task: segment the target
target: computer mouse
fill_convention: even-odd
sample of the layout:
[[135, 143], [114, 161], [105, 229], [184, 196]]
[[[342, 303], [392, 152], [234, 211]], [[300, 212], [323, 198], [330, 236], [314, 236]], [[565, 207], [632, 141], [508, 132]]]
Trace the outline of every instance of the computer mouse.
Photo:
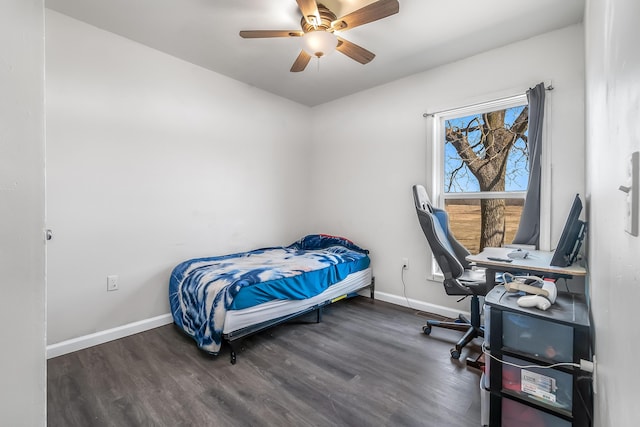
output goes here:
[[528, 251], [520, 249], [519, 249], [512, 251], [507, 254], [508, 257], [514, 259], [525, 259], [528, 257], [529, 253]]

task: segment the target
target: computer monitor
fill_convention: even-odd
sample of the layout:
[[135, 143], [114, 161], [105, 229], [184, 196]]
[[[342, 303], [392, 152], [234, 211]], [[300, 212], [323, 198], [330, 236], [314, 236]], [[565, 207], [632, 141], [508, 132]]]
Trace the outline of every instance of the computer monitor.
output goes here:
[[580, 220], [579, 217], [582, 210], [582, 203], [577, 193], [574, 200], [558, 244], [555, 251], [550, 264], [553, 266], [565, 267], [574, 263], [578, 255], [584, 236], [586, 229], [586, 222]]

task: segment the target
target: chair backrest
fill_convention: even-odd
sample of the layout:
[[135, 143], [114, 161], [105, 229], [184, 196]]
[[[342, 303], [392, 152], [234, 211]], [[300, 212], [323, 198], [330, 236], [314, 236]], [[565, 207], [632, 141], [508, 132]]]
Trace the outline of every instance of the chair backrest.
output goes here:
[[471, 268], [465, 257], [470, 254], [455, 238], [449, 229], [447, 212], [432, 206], [424, 186], [420, 185], [413, 185], [413, 193], [415, 206], [420, 225], [436, 260], [445, 277], [444, 285], [448, 294], [453, 295], [469, 294], [469, 290], [456, 280], [463, 274], [465, 269]]

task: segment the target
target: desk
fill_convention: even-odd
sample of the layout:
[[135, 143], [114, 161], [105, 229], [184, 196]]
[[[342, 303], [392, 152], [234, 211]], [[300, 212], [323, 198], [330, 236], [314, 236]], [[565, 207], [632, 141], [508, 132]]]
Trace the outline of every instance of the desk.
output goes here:
[[576, 276], [586, 276], [586, 269], [576, 263], [566, 267], [551, 266], [550, 263], [554, 252], [537, 250], [529, 251], [526, 259], [515, 259], [511, 262], [492, 260], [488, 258], [497, 258], [508, 259], [508, 254], [516, 249], [510, 248], [495, 248], [487, 247], [480, 254], [467, 256], [466, 260], [486, 269], [486, 281], [489, 288], [492, 288], [495, 284], [495, 276], [496, 272], [523, 272], [542, 275], [555, 278], [570, 278]]

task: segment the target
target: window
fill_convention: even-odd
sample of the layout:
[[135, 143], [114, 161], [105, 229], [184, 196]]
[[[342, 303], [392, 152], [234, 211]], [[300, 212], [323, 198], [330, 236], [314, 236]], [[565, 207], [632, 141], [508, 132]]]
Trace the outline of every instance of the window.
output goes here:
[[436, 203], [448, 212], [452, 231], [456, 238], [475, 255], [485, 247], [511, 243], [517, 230], [527, 189], [529, 172], [527, 139], [528, 123], [528, 108], [526, 96], [522, 95], [502, 100], [440, 113], [434, 115], [433, 147], [434, 151], [434, 190]]

